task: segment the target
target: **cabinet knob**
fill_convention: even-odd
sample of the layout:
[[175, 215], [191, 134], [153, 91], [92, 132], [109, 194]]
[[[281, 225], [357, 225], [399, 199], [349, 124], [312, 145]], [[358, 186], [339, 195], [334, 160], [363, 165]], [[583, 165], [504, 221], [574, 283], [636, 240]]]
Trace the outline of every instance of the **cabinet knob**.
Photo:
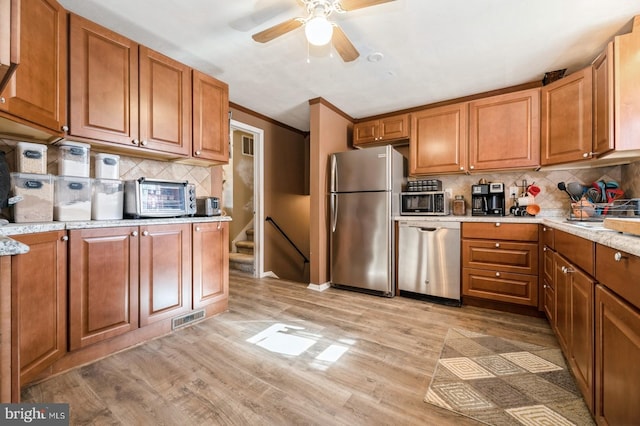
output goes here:
[[543, 284], [543, 288], [546, 289], [547, 287], [546, 283], [544, 286]]
[[5, 97], [0, 97], [0, 103], [4, 104], [5, 102], [6, 104], [6, 100]]
[[69, 237], [66, 235], [65, 235], [61, 237], [61, 241], [65, 242], [68, 241]]
[[198, 156], [202, 155], [201, 154], [201, 152], [202, 151], [199, 150], [195, 151], [195, 155]]
[[545, 247], [547, 246], [543, 247], [543, 251], [546, 252], [547, 251], [547, 247]]
[[571, 273], [575, 271], [574, 270], [570, 268], [563, 266], [562, 268], [561, 266], [561, 271], [565, 274]]
[[145, 140], [141, 140], [143, 141], [140, 141], [140, 144], [141, 146], [145, 146], [149, 143]]
[[590, 153], [583, 153], [583, 158], [588, 158], [592, 155]]
[[139, 145], [139, 140], [135, 139], [133, 139], [132, 141], [132, 145], [133, 144], [137, 146]]
[[200, 227], [198, 226], [196, 226], [195, 229], [196, 232], [200, 232]]
[[620, 262], [623, 259], [627, 259], [628, 257], [623, 255], [621, 252], [616, 252], [614, 255], [614, 259], [616, 262]]
[[501, 276], [500, 272], [496, 272], [495, 275], [496, 277], [500, 277]]
[[495, 246], [497, 248], [501, 247], [500, 246], [500, 243], [496, 243]]
[[469, 168], [470, 170], [474, 170], [475, 166], [471, 165]]
[[61, 129], [63, 132], [67, 132], [69, 131], [69, 127], [67, 125], [63, 125], [61, 128]]
[[136, 237], [138, 236], [138, 232], [137, 231], [133, 231], [132, 233], [131, 231], [131, 235], [132, 237]]
[[547, 231], [547, 228], [545, 227], [542, 228], [544, 233], [545, 232]]
[[149, 232], [145, 230], [145, 231], [142, 232], [143, 237], [144, 236], [148, 236], [149, 234]]
[[462, 165], [460, 168], [461, 171], [464, 171], [464, 167]]
[[496, 222], [495, 225], [496, 227], [500, 227], [501, 225], [501, 223], [500, 222]]

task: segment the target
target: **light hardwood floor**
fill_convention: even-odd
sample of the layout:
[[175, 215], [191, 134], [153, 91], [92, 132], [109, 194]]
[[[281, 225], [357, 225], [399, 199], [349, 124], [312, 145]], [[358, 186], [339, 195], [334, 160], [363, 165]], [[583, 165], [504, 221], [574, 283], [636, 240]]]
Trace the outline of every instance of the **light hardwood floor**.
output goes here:
[[554, 347], [557, 342], [546, 320], [471, 307], [456, 308], [399, 297], [389, 299], [332, 288], [322, 292], [309, 291], [304, 284], [273, 279], [257, 280], [233, 271], [230, 277], [230, 311], [170, 334], [23, 389], [23, 402], [65, 402], [70, 404], [71, 424], [184, 425], [477, 425], [474, 421], [423, 402], [448, 329], [454, 327]]

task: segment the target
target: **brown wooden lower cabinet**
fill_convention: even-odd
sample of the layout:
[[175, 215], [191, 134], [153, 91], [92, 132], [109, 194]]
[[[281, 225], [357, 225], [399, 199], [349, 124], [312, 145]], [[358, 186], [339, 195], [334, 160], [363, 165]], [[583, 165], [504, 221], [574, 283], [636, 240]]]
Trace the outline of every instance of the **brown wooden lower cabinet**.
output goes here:
[[176, 224], [174, 225], [148, 225], [140, 227], [139, 247], [140, 279], [140, 327], [190, 311], [192, 306], [191, 297], [192, 292], [191, 277], [191, 224]]
[[28, 253], [13, 256], [11, 261], [12, 301], [12, 321], [13, 325], [12, 342], [14, 365], [19, 365], [20, 383], [28, 383], [67, 352], [67, 252], [66, 231], [54, 231], [34, 234], [11, 236], [16, 240], [28, 245], [30, 249]]
[[138, 285], [139, 249], [138, 227], [115, 227], [107, 228], [69, 230], [69, 350], [75, 350], [106, 339], [123, 334], [138, 328], [138, 301], [139, 289]]
[[640, 311], [623, 300], [605, 287], [597, 284], [595, 293], [595, 417], [599, 425], [636, 425], [640, 420], [640, 404], [638, 403], [640, 394], [640, 344]]
[[200, 223], [193, 224], [193, 309], [199, 309], [214, 303], [227, 300], [229, 288], [228, 259], [228, 224], [220, 222]]

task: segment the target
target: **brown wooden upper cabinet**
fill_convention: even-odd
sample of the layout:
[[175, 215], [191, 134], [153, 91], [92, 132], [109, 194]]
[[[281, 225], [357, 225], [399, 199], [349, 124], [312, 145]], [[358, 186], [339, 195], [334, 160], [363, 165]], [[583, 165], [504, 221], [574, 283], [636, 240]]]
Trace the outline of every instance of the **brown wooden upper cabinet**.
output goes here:
[[136, 43], [118, 34], [76, 15], [71, 15], [70, 30], [70, 118], [69, 135], [101, 142], [118, 144], [136, 151], [142, 148], [171, 157], [183, 157], [191, 154], [191, 68]]
[[541, 165], [547, 165], [558, 164], [589, 159], [592, 155], [592, 67], [590, 66], [541, 88], [542, 103], [541, 108]]
[[12, 120], [45, 130], [54, 135], [62, 136], [66, 124], [67, 76], [67, 12], [54, 0], [20, 0], [20, 2], [12, 1], [12, 6], [19, 4], [19, 46], [15, 47], [19, 52], [20, 65], [16, 70], [0, 96], [0, 114]]
[[355, 146], [400, 140], [409, 138], [409, 117], [407, 113], [379, 119], [356, 123], [353, 132], [354, 137], [353, 144]]
[[229, 107], [228, 94], [229, 90], [227, 84], [196, 70], [193, 70], [193, 142], [192, 157], [201, 160], [205, 160], [222, 163], [228, 162], [229, 156]]
[[540, 90], [536, 88], [476, 100], [469, 103], [469, 171], [506, 169], [515, 168], [537, 168], [540, 164]]
[[19, 61], [19, 35], [20, 19], [19, 15], [20, 5], [20, 0], [0, 0], [0, 92], [2, 92], [18, 65]]
[[593, 67], [593, 101], [594, 105], [593, 126], [593, 150], [595, 155], [600, 156], [614, 150], [618, 152], [640, 150], [640, 122], [637, 118], [640, 114], [640, 84], [638, 84], [638, 75], [640, 75], [640, 15], [632, 20], [632, 32], [617, 36], [594, 62]]
[[411, 114], [410, 161], [410, 175], [453, 173], [465, 172], [467, 161], [467, 119], [468, 103], [464, 102], [440, 107], [426, 109]]

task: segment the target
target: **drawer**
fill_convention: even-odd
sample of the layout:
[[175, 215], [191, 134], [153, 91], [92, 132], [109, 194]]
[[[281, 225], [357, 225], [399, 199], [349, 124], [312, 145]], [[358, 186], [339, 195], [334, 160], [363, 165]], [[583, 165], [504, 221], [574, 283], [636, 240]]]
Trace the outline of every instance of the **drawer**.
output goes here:
[[595, 275], [594, 263], [595, 251], [595, 243], [581, 237], [561, 231], [555, 230], [554, 234], [555, 248], [557, 252], [582, 269], [588, 274], [592, 276]]
[[538, 280], [537, 276], [528, 275], [503, 272], [498, 272], [469, 268], [463, 268], [463, 296], [469, 296], [496, 301], [537, 307], [538, 303]]
[[539, 230], [539, 239], [542, 246], [547, 246], [551, 248], [551, 249], [555, 249], [554, 229], [550, 227], [544, 225], [540, 225]]
[[527, 243], [500, 241], [478, 240], [462, 240], [462, 266], [480, 269], [536, 275], [538, 274], [538, 247], [537, 243]]
[[598, 244], [596, 246], [596, 280], [610, 289], [636, 307], [640, 309], [640, 258], [636, 256]]
[[538, 224], [506, 223], [497, 221], [495, 222], [464, 222], [462, 225], [462, 238], [468, 238], [489, 239], [538, 242]]

